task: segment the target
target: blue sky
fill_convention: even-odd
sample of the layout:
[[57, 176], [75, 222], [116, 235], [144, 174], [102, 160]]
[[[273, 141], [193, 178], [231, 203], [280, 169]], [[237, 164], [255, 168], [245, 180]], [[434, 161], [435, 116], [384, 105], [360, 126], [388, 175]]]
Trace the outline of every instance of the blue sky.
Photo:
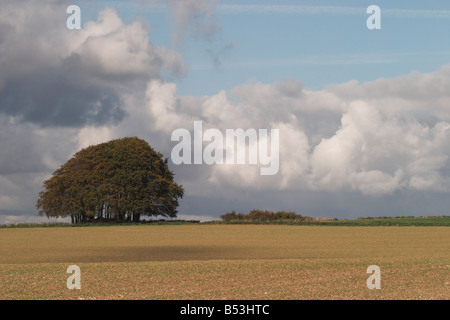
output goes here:
[[[450, 51], [450, 4], [445, 1], [271, 1], [225, 1], [218, 2], [215, 11], [220, 30], [209, 40], [190, 34], [178, 45], [173, 44], [173, 28], [168, 20], [168, 13], [163, 1], [155, 5], [145, 5], [130, 1], [92, 1], [89, 5], [95, 9], [90, 16], [94, 16], [101, 7], [115, 3], [122, 17], [130, 21], [140, 17], [148, 21], [152, 28], [150, 36], [153, 42], [180, 51], [189, 67], [189, 73], [185, 78], [177, 80], [179, 93], [186, 95], [209, 95], [253, 79], [267, 83], [273, 82], [285, 77], [301, 79], [306, 87], [318, 89], [332, 83], [340, 83], [355, 79], [362, 82], [408, 73], [412, 71], [431, 72], [447, 62]], [[372, 4], [380, 5], [382, 16], [382, 30], [370, 30], [366, 29], [366, 19], [370, 16], [365, 9]], [[212, 63], [211, 52], [219, 54], [220, 66]]]
[[[380, 77], [390, 77], [412, 71], [430, 72], [449, 60], [450, 48], [450, 17], [444, 19], [399, 17], [382, 15], [382, 30], [368, 30], [365, 25], [368, 15], [364, 11], [364, 6], [361, 6], [361, 15], [345, 14], [326, 14], [250, 13], [220, 14], [223, 25], [223, 39], [232, 39], [237, 48], [229, 53], [219, 71], [210, 66], [202, 70], [198, 66], [204, 65], [201, 46], [188, 44], [188, 57], [192, 64], [191, 81], [182, 84], [181, 88], [187, 95], [190, 90], [205, 94], [209, 94], [221, 86], [221, 82], [228, 87], [236, 83], [242, 83], [253, 77], [263, 82], [272, 82], [284, 77], [300, 78], [306, 87], [319, 88], [331, 83], [338, 83], [356, 79], [360, 81], [374, 80]], [[188, 83], [203, 83], [200, 87], [205, 88], [209, 92], [198, 92], [199, 88], [191, 87]], [[215, 88], [203, 86], [211, 80]], [[352, 1], [350, 5], [359, 5], [362, 1]], [[346, 4], [338, 2], [341, 7]]]
[[[371, 215], [447, 215], [450, 185], [450, 1], [350, 1], [126, 0], [68, 0], [39, 2], [32, 0], [4, 0], [0, 16], [0, 195], [0, 222], [36, 221], [35, 205], [43, 181], [78, 150], [87, 146], [126, 136], [139, 136], [168, 158], [174, 145], [170, 135], [177, 128], [192, 130], [194, 120], [202, 120], [205, 128], [233, 128], [280, 129], [280, 172], [272, 177], [258, 176], [258, 167], [234, 165], [170, 165], [178, 182], [185, 186], [186, 192], [180, 206], [180, 217], [213, 219], [230, 210], [246, 212], [252, 209], [289, 210], [312, 216], [353, 218]], [[66, 30], [67, 6], [78, 3], [82, 13], [83, 30]], [[374, 4], [381, 8], [381, 30], [368, 30], [366, 8]]]

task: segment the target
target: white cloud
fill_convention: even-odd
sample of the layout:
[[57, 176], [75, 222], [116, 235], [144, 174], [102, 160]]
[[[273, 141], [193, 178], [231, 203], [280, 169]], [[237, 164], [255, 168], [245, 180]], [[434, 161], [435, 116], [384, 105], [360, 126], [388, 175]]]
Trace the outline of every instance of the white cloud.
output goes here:
[[147, 105], [149, 114], [147, 115], [152, 119], [154, 119], [153, 124], [157, 130], [164, 131], [168, 133], [173, 131], [175, 128], [180, 127], [183, 123], [183, 116], [178, 113], [176, 109], [178, 101], [178, 98], [176, 94], [176, 84], [172, 83], [164, 83], [160, 81], [151, 81], [147, 87], [146, 93]]
[[[237, 87], [229, 92], [221, 91], [216, 95], [199, 99], [200, 109], [183, 110], [184, 97], [175, 98], [176, 87], [171, 86], [170, 101], [160, 98], [168, 103], [160, 103], [161, 109], [153, 115], [160, 114], [162, 120], [171, 119], [160, 129], [168, 133], [176, 127], [192, 128], [192, 119], [203, 119], [205, 126], [222, 129], [227, 128], [280, 128], [280, 171], [277, 176], [269, 179], [258, 176], [254, 167], [219, 165], [213, 168], [203, 168], [210, 172], [208, 180], [216, 184], [257, 190], [262, 188], [279, 189], [342, 191], [356, 190], [365, 195], [380, 196], [403, 190], [445, 191], [450, 189], [449, 178], [446, 173], [449, 167], [450, 115], [446, 106], [450, 100], [446, 89], [450, 80], [449, 67], [444, 67], [428, 75], [415, 73], [391, 79], [382, 79], [362, 84], [351, 82], [333, 86], [317, 91], [303, 89], [297, 80], [284, 80], [274, 84], [248, 83]], [[164, 90], [155, 90], [154, 95], [168, 96]]]
[[186, 67], [180, 54], [161, 46], [154, 46], [149, 39], [149, 27], [139, 20], [126, 25], [114, 9], [106, 9], [100, 12], [98, 21], [87, 21], [82, 30], [68, 30], [65, 25], [67, 1], [54, 2], [20, 1], [27, 4], [19, 9], [15, 3], [9, 3], [3, 7], [0, 13], [1, 28], [0, 43], [0, 64], [1, 68], [0, 81], [2, 89], [0, 97], [0, 112], [18, 119], [48, 126], [82, 126], [86, 124], [95, 125], [118, 122], [125, 117], [124, 95], [132, 93], [146, 86], [147, 82], [152, 79], [161, 79], [164, 71], [180, 77], [186, 72]]
[[86, 23], [83, 29], [78, 32], [73, 32], [67, 37], [68, 47], [71, 48], [70, 54], [76, 54], [80, 56], [83, 64], [87, 69], [91, 69], [98, 70], [98, 73], [103, 76], [132, 76], [150, 78], [159, 78], [161, 69], [166, 69], [178, 73], [184, 73], [186, 70], [183, 60], [179, 53], [169, 50], [164, 47], [158, 47], [153, 45], [149, 40], [149, 36], [150, 28], [141, 21], [136, 21], [126, 26], [119, 17], [115, 9], [108, 8], [99, 13], [99, 21], [95, 22], [91, 21]]
[[98, 127], [88, 126], [90, 127], [85, 127], [81, 129], [76, 136], [75, 140], [77, 143], [78, 149], [86, 148], [87, 147], [105, 142], [111, 140], [116, 137], [113, 134], [114, 128], [102, 126], [103, 127]]

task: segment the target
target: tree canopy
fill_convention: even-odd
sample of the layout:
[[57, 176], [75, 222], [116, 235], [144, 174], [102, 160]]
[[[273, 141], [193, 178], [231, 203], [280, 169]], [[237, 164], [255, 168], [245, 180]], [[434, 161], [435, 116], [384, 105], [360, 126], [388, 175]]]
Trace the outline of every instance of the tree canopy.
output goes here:
[[310, 217], [304, 216], [297, 214], [293, 212], [281, 211], [275, 212], [267, 210], [261, 210], [253, 209], [248, 214], [238, 213], [232, 211], [221, 216], [222, 220], [227, 222], [246, 221], [256, 221], [260, 222], [277, 221], [310, 221], [313, 219]]
[[53, 173], [52, 177], [43, 183], [44, 190], [39, 193], [39, 198], [36, 204], [40, 216], [55, 217], [71, 217], [73, 223], [101, 221], [126, 222], [138, 222], [142, 216], [153, 216], [176, 217], [178, 204], [178, 198], [183, 198], [184, 188], [173, 181], [174, 174], [168, 167], [168, 158], [164, 159], [162, 154], [155, 151], [146, 141], [133, 137], [119, 139], [88, 147], [79, 151], [68, 161]]

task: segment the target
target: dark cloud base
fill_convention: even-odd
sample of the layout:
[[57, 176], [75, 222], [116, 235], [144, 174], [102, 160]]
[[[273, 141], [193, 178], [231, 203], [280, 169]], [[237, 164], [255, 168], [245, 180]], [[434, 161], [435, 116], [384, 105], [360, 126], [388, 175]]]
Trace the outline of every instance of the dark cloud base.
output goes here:
[[50, 72], [44, 72], [27, 79], [21, 79], [6, 82], [3, 91], [0, 95], [0, 112], [10, 116], [14, 116], [23, 121], [34, 123], [45, 127], [48, 126], [79, 127], [90, 124], [99, 125], [109, 123], [117, 123], [123, 119], [125, 113], [120, 107], [120, 98], [112, 89], [84, 84], [83, 79], [78, 82], [71, 80], [66, 82], [63, 75], [50, 75]]

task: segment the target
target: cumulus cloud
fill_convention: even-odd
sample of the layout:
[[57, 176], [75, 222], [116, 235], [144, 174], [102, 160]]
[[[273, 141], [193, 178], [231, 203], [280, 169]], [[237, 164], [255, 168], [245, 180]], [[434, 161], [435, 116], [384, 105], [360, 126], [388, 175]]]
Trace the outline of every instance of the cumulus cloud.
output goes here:
[[206, 127], [225, 129], [230, 128], [280, 129], [280, 171], [275, 177], [260, 177], [254, 167], [218, 165], [210, 169], [208, 181], [215, 184], [254, 188], [336, 191], [349, 190], [357, 191], [365, 195], [377, 196], [386, 195], [403, 190], [417, 190], [442, 192], [450, 190], [449, 175], [450, 115], [447, 108], [450, 98], [446, 90], [450, 79], [449, 68], [446, 66], [430, 74], [412, 74], [390, 79], [384, 79], [362, 84], [352, 82], [331, 86], [322, 90], [313, 91], [303, 88], [299, 81], [286, 79], [270, 84], [251, 82], [236, 87], [229, 92], [221, 91], [215, 95], [196, 99], [197, 108], [188, 107], [190, 103], [184, 103], [187, 97], [177, 97], [175, 84], [160, 84], [157, 90], [153, 90], [151, 102], [160, 101], [157, 105], [149, 103], [148, 107], [153, 113], [156, 128], [168, 134], [180, 126], [191, 130], [193, 119], [203, 120]]
[[45, 126], [81, 126], [87, 124], [100, 124], [120, 121], [127, 115], [123, 103], [123, 95], [140, 87], [144, 87], [149, 79], [160, 79], [163, 69], [176, 74], [182, 74], [186, 71], [183, 59], [179, 53], [152, 44], [149, 39], [149, 28], [142, 22], [134, 22], [128, 25], [123, 23], [114, 9], [106, 9], [99, 14], [98, 21], [87, 22], [82, 30], [76, 31], [67, 29], [65, 25], [67, 1], [26, 2], [27, 5], [19, 8], [17, 2], [8, 2], [1, 7], [0, 18], [2, 25], [0, 37], [0, 112], [18, 119], [35, 123]]

